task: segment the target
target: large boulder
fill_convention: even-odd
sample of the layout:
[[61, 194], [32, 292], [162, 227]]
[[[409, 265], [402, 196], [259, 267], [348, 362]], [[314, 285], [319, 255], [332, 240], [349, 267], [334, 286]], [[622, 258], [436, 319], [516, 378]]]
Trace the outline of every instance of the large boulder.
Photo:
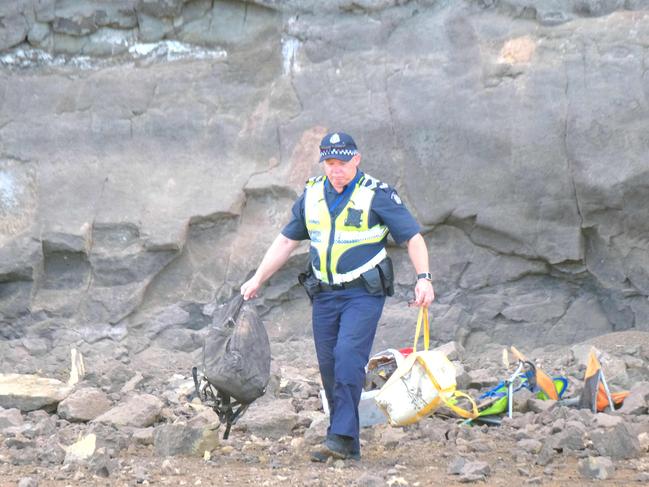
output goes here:
[[23, 374], [0, 374], [0, 407], [5, 408], [15, 408], [25, 412], [40, 409], [50, 409], [55, 410], [58, 404], [70, 394], [72, 388], [66, 384], [56, 379], [40, 377], [35, 375]]

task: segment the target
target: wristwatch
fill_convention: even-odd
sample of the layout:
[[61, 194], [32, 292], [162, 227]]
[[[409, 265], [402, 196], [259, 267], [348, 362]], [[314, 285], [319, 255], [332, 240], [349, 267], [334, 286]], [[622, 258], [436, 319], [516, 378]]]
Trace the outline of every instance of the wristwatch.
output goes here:
[[421, 273], [417, 274], [417, 280], [421, 279], [425, 279], [432, 282], [432, 276], [430, 272], [424, 272], [426, 273]]

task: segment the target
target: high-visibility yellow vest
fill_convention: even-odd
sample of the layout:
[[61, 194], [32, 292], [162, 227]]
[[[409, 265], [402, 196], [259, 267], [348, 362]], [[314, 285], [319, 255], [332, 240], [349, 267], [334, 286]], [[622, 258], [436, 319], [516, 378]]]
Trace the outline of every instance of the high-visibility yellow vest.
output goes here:
[[316, 252], [319, 258], [319, 266], [312, 264], [314, 275], [320, 280], [328, 284], [339, 284], [351, 281], [359, 277], [364, 272], [373, 268], [387, 256], [384, 246], [368, 260], [352, 270], [342, 273], [337, 272], [338, 264], [344, 253], [355, 247], [379, 243], [387, 236], [388, 228], [381, 223], [369, 228], [369, 220], [371, 205], [376, 188], [388, 186], [366, 174], [359, 179], [345, 206], [335, 219], [331, 216], [325, 197], [325, 176], [313, 177], [307, 182], [305, 192], [305, 216], [306, 226], [311, 242], [311, 246]]

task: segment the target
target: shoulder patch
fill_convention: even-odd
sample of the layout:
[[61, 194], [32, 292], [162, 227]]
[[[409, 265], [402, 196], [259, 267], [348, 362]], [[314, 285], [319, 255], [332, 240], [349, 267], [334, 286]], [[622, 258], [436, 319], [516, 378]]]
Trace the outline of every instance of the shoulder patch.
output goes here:
[[310, 178], [306, 181], [305, 186], [311, 186], [320, 181], [324, 179], [324, 176], [315, 176]]
[[402, 205], [402, 201], [395, 190], [394, 189], [390, 195], [391, 200], [398, 205]]
[[382, 189], [388, 188], [388, 185], [373, 177], [365, 173], [364, 177], [363, 186], [369, 189], [376, 190], [377, 188]]

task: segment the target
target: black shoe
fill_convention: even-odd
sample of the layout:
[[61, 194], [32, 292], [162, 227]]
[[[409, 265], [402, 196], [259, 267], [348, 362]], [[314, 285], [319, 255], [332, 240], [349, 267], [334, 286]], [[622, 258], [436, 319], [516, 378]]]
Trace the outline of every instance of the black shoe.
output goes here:
[[311, 456], [311, 460], [315, 462], [326, 462], [329, 458], [347, 460], [360, 460], [361, 456], [359, 451], [353, 451], [353, 440], [337, 435], [329, 435], [323, 444], [319, 449], [312, 452]]

